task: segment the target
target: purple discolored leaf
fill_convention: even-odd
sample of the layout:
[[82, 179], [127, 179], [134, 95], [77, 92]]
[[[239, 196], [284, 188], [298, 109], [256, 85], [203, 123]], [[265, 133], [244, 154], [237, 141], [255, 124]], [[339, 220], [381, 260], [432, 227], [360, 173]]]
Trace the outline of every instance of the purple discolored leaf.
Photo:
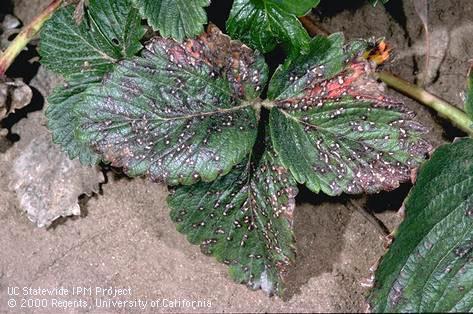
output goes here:
[[123, 167], [126, 173], [132, 176], [147, 174], [154, 180], [174, 184], [190, 184], [200, 180], [211, 181], [221, 175], [228, 173], [233, 166], [239, 163], [247, 156], [253, 145], [256, 137], [257, 116], [253, 107], [267, 79], [267, 67], [262, 56], [237, 41], [233, 41], [212, 24], [207, 32], [196, 39], [190, 39], [182, 43], [159, 37], [152, 39], [140, 56], [120, 62], [112, 73], [106, 78], [101, 86], [88, 90], [84, 105], [78, 109], [81, 117], [79, 133], [82, 140], [89, 144], [114, 166]]

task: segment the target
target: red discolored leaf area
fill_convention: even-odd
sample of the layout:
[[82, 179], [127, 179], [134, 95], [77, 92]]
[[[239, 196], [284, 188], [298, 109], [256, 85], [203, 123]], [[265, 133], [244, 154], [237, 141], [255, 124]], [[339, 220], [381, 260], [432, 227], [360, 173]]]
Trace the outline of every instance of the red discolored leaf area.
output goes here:
[[196, 69], [205, 69], [209, 70], [208, 74], [212, 80], [218, 76], [225, 77], [228, 81], [234, 98], [245, 98], [246, 94], [246, 88], [253, 88], [256, 92], [260, 91], [266, 82], [266, 80], [261, 81], [261, 72], [254, 66], [258, 61], [258, 56], [249, 48], [237, 41], [233, 41], [227, 36], [222, 33], [219, 28], [212, 24], [210, 24], [207, 31], [196, 39], [190, 39], [181, 44], [171, 39], [155, 38], [147, 47], [149, 50], [158, 52], [155, 47], [160, 45], [159, 50], [164, 49], [167, 53], [170, 62], [176, 64], [178, 68], [185, 69], [189, 68]]
[[[362, 58], [364, 49], [354, 54], [341, 53], [337, 54], [320, 51], [322, 55], [320, 62], [298, 64], [296, 60], [287, 68], [287, 72], [280, 72], [275, 75], [274, 84], [285, 87], [275, 99], [271, 115], [271, 129], [275, 149], [280, 153], [283, 164], [288, 167], [299, 182], [304, 183], [311, 189], [317, 192], [321, 190], [330, 195], [337, 195], [343, 192], [353, 194], [366, 192], [371, 193], [398, 188], [400, 182], [410, 180], [411, 169], [417, 167], [431, 147], [421, 136], [426, 131], [422, 125], [414, 120], [415, 114], [411, 111], [399, 100], [386, 96], [383, 86], [373, 77], [376, 63]], [[331, 40], [334, 47], [328, 49], [335, 49], [338, 42], [337, 38], [325, 39], [317, 38], [319, 47]], [[288, 78], [288, 83], [281, 82], [284, 78]], [[339, 51], [349, 51], [346, 46]], [[339, 71], [333, 71], [338, 66]]]

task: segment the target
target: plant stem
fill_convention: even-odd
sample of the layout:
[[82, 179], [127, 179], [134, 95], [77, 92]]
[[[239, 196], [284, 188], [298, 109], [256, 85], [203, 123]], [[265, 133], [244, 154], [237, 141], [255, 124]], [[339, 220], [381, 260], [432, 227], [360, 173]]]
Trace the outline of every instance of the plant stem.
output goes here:
[[24, 27], [20, 33], [16, 37], [5, 51], [1, 54], [0, 59], [0, 77], [5, 75], [5, 73], [10, 66], [18, 55], [34, 37], [40, 30], [44, 24], [60, 6], [63, 0], [53, 0], [46, 8], [46, 9], [37, 16], [31, 23]]
[[[469, 118], [467, 114], [453, 105], [433, 95], [421, 88], [387, 72], [379, 72], [377, 75], [379, 79], [383, 81], [389, 86], [427, 106], [433, 109], [441, 116], [447, 119], [456, 126], [471, 136], [473, 136], [473, 121]], [[309, 16], [299, 18], [302, 23], [312, 37], [313, 36], [319, 34], [327, 34], [327, 31], [322, 28]]]
[[421, 88], [387, 72], [377, 72], [377, 77], [391, 87], [425, 105], [433, 109], [442, 117], [446, 118], [453, 124], [471, 136], [473, 136], [473, 122], [467, 115], [467, 114], [453, 105], [428, 92]]
[[313, 17], [309, 15], [301, 17], [298, 18], [311, 36], [321, 35], [325, 36], [329, 34], [329, 32], [321, 26], [317, 24]]

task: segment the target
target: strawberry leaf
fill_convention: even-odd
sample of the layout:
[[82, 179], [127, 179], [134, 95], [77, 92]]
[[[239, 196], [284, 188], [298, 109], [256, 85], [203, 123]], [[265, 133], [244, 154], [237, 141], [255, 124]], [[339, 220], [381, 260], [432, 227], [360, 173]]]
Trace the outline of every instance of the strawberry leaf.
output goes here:
[[186, 38], [193, 37], [200, 34], [204, 31], [203, 25], [207, 23], [207, 15], [203, 8], [210, 5], [210, 0], [132, 0], [140, 12], [143, 18], [148, 20], [148, 23], [152, 26], [155, 31], [159, 31], [161, 36], [166, 37], [170, 37], [180, 41]]
[[88, 145], [79, 141], [76, 135], [78, 119], [74, 109], [81, 105], [85, 90], [90, 87], [97, 85], [105, 74], [110, 71], [118, 60], [127, 57], [131, 57], [141, 49], [140, 39], [144, 33], [137, 10], [131, 7], [128, 0], [120, 0], [116, 1], [108, 0], [103, 1], [91, 0], [85, 17], [79, 26], [74, 19], [74, 6], [68, 6], [59, 10], [46, 24], [41, 34], [41, 40], [40, 53], [42, 57], [42, 64], [54, 71], [64, 75], [69, 81], [66, 86], [55, 89], [53, 93], [48, 99], [48, 108], [46, 113], [49, 128], [52, 132], [54, 142], [61, 145], [64, 151], [72, 158], [79, 157], [82, 164], [96, 164], [99, 160], [98, 155], [94, 153]]
[[255, 142], [257, 119], [253, 104], [259, 101], [259, 93], [267, 79], [267, 67], [262, 56], [236, 41], [232, 41], [212, 24], [208, 32], [195, 39], [188, 40], [183, 43], [159, 37], [152, 39], [140, 56], [120, 62], [115, 69], [103, 82], [102, 86], [87, 91], [88, 96], [77, 110], [81, 117], [79, 131], [81, 140], [89, 144], [115, 166], [122, 167], [129, 176], [149, 174], [152, 180], [163, 181], [169, 184], [191, 184], [200, 180], [211, 181], [228, 172], [245, 158]]
[[297, 16], [303, 16], [307, 14], [320, 3], [320, 0], [301, 0], [297, 1], [287, 0], [268, 0], [278, 5], [282, 8], [287, 12], [293, 14]]
[[86, 76], [79, 74], [70, 76], [70, 81], [65, 86], [56, 88], [48, 99], [48, 106], [46, 111], [46, 115], [48, 119], [48, 127], [52, 133], [54, 143], [61, 145], [62, 149], [67, 153], [70, 159], [74, 159], [78, 157], [81, 163], [85, 165], [97, 164], [100, 159], [98, 155], [86, 144], [80, 142], [76, 136], [76, 131], [78, 124], [78, 118], [75, 112], [75, 108], [81, 105], [84, 97], [84, 93], [87, 88], [99, 84], [102, 78], [100, 75], [91, 75]]
[[279, 43], [283, 43], [293, 52], [305, 49], [310, 40], [309, 36], [297, 17], [304, 15], [312, 8], [318, 5], [319, 0], [305, 0], [301, 1], [279, 0], [235, 0], [227, 24], [227, 30], [230, 35], [241, 40], [256, 49], [264, 53], [273, 50]]
[[57, 11], [45, 25], [41, 33], [40, 54], [42, 58], [42, 64], [55, 72], [68, 76], [74, 74], [81, 73], [94, 75], [107, 73], [117, 61], [125, 57], [130, 57], [134, 55], [142, 48], [140, 40], [144, 34], [144, 29], [141, 25], [141, 19], [137, 10], [133, 8], [128, 0], [91, 0], [85, 17], [78, 26], [74, 19], [74, 6], [67, 6]]
[[277, 70], [271, 82], [268, 94], [274, 105], [270, 115], [271, 134], [275, 149], [280, 155], [282, 162], [292, 173], [298, 182], [305, 184], [314, 192], [322, 191], [330, 195], [337, 195], [343, 192], [352, 194], [365, 192], [372, 193], [384, 190], [391, 190], [399, 186], [399, 182], [409, 180], [411, 169], [417, 167], [431, 146], [421, 138], [424, 128], [413, 120], [414, 115], [398, 100], [385, 96], [379, 83], [371, 76], [372, 66], [370, 62], [357, 57], [362, 54], [364, 45], [359, 41], [341, 48], [341, 37], [336, 35], [329, 38], [316, 37], [311, 45], [311, 52], [288, 62]]
[[200, 183], [190, 186], [179, 187], [168, 197], [168, 203], [172, 209], [171, 216], [179, 231], [187, 235], [188, 240], [194, 244], [199, 244], [203, 253], [215, 256], [219, 261], [229, 265], [231, 277], [237, 282], [246, 284], [253, 289], [262, 289], [270, 294], [275, 293], [281, 295], [284, 289], [284, 277], [288, 267], [295, 258], [292, 225], [292, 219], [297, 189], [293, 180], [288, 172], [280, 163], [279, 159], [272, 149], [268, 148], [262, 157], [238, 165], [227, 175], [212, 183]]
[[471, 312], [473, 308], [473, 193], [473, 139], [464, 139], [438, 148], [429, 161], [424, 164], [417, 178], [416, 185], [411, 191], [405, 203], [406, 218], [399, 227], [394, 241], [389, 250], [382, 259], [375, 275], [375, 287], [370, 296], [373, 313], [400, 313], [413, 312], [424, 313]]

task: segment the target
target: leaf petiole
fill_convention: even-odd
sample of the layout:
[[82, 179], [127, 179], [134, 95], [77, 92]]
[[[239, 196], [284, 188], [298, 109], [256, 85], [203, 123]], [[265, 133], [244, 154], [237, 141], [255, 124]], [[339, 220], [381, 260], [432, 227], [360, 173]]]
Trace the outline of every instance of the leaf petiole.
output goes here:
[[389, 86], [425, 105], [433, 109], [442, 117], [447, 119], [456, 126], [471, 136], [473, 136], [473, 122], [467, 115], [467, 114], [453, 105], [428, 92], [422, 88], [408, 82], [388, 72], [377, 72], [377, 77]]
[[271, 110], [274, 106], [274, 101], [267, 99], [260, 101], [260, 106], [265, 108], [269, 110]]
[[60, 6], [64, 0], [53, 0], [33, 21], [22, 29], [22, 30], [0, 57], [0, 77], [5, 75], [5, 73], [10, 66], [18, 55], [34, 37], [41, 29], [44, 24]]
[[[386, 72], [376, 72], [377, 77], [389, 86], [427, 106], [438, 112], [439, 115], [447, 119], [460, 129], [467, 133], [468, 135], [473, 136], [473, 121], [461, 110], [449, 103], [431, 94], [425, 90], [404, 80], [404, 79], [397, 77], [390, 73]], [[325, 30], [321, 29], [313, 19], [306, 17], [301, 20], [304, 26], [313, 37], [318, 34], [323, 35], [329, 34]]]
[[302, 24], [311, 36], [322, 35], [322, 36], [326, 36], [330, 34], [329, 32], [317, 23], [311, 15], [307, 15], [305, 16], [299, 17], [299, 19]]

